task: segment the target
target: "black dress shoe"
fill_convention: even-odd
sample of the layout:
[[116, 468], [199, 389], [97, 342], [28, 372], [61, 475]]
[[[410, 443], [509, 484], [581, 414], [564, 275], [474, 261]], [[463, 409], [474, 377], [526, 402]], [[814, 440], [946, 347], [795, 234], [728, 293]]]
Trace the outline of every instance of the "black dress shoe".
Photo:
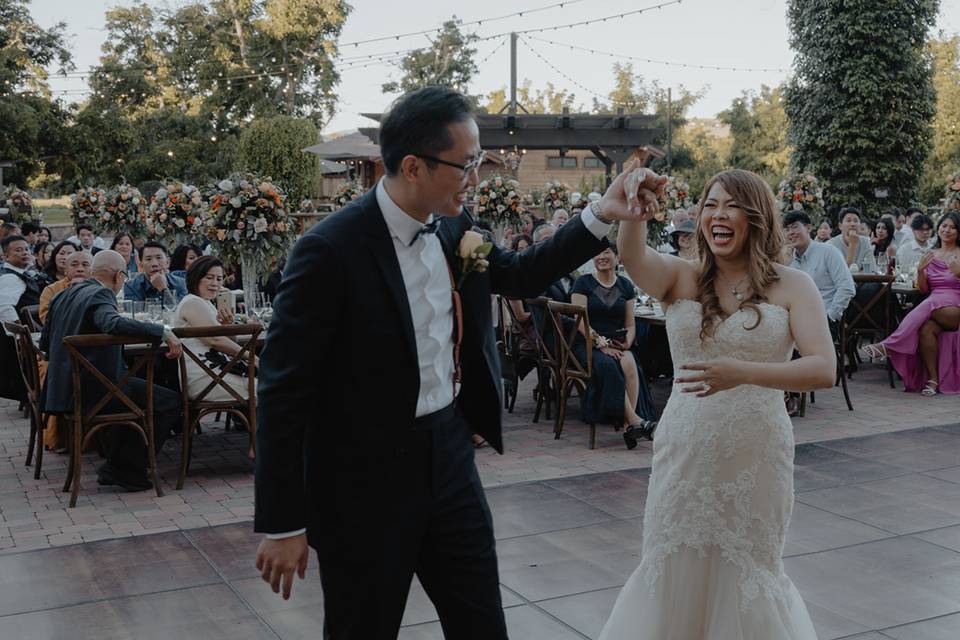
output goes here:
[[140, 475], [125, 471], [120, 471], [105, 464], [98, 472], [98, 484], [106, 486], [118, 486], [128, 492], [136, 492], [148, 490], [152, 488], [152, 484], [145, 474]]
[[632, 426], [628, 426], [623, 431], [623, 438], [628, 450], [632, 450], [637, 447], [638, 442], [637, 437], [640, 427]]

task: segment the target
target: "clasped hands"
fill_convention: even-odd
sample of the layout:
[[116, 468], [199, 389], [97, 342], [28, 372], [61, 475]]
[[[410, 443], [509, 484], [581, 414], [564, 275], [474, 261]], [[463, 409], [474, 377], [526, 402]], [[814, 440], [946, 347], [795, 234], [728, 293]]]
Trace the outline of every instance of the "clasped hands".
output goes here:
[[618, 175], [600, 200], [600, 211], [603, 218], [625, 221], [645, 221], [653, 217], [659, 209], [659, 198], [663, 193], [668, 179], [640, 165], [636, 160], [630, 162], [622, 173]]

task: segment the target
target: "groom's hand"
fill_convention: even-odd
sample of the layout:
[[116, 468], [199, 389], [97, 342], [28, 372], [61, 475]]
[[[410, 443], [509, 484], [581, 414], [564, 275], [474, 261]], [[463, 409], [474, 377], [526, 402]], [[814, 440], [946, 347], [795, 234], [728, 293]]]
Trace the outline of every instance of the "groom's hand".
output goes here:
[[275, 540], [264, 538], [259, 545], [256, 558], [256, 566], [265, 582], [269, 583], [274, 593], [280, 593], [281, 583], [283, 591], [282, 596], [284, 600], [289, 599], [295, 572], [304, 580], [308, 559], [307, 535], [303, 534], [287, 538]]
[[636, 161], [632, 161], [616, 178], [600, 200], [600, 214], [607, 219], [630, 220], [642, 221], [651, 218], [659, 210], [658, 197], [662, 193], [667, 181], [666, 176], [660, 176], [649, 169], [637, 166]]

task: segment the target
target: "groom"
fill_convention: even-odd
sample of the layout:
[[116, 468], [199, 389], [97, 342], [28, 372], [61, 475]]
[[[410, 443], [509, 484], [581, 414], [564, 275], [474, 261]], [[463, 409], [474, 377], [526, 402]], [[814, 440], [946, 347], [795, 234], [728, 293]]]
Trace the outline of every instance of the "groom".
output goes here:
[[379, 141], [386, 175], [373, 190], [310, 230], [292, 250], [275, 302], [275, 311], [260, 366], [256, 470], [256, 531], [266, 534], [255, 559], [264, 580], [288, 599], [295, 572], [304, 577], [309, 543], [317, 552], [324, 597], [324, 637], [336, 640], [387, 640], [397, 637], [412, 577], [416, 574], [437, 610], [446, 638], [495, 640], [507, 637], [500, 596], [492, 519], [474, 463], [470, 432], [478, 433], [502, 454], [500, 369], [492, 326], [490, 296], [494, 293], [516, 298], [533, 296], [604, 249], [612, 217], [628, 216], [620, 177], [605, 202], [573, 219], [547, 241], [519, 254], [493, 247], [486, 270], [463, 269], [459, 250], [477, 238], [463, 239], [474, 223], [463, 207], [469, 189], [476, 185], [483, 155], [468, 98], [450, 88], [428, 87], [400, 97], [382, 122]]

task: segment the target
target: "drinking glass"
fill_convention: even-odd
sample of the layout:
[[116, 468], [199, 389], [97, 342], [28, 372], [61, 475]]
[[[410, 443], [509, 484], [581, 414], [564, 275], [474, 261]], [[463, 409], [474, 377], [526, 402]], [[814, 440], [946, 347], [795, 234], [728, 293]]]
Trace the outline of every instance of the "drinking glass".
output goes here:
[[131, 300], [123, 300], [121, 303], [121, 310], [122, 314], [128, 316], [132, 319], [135, 319], [134, 308], [135, 302]]
[[151, 300], [146, 302], [146, 317], [149, 322], [161, 323], [163, 319], [163, 304], [158, 300]]

